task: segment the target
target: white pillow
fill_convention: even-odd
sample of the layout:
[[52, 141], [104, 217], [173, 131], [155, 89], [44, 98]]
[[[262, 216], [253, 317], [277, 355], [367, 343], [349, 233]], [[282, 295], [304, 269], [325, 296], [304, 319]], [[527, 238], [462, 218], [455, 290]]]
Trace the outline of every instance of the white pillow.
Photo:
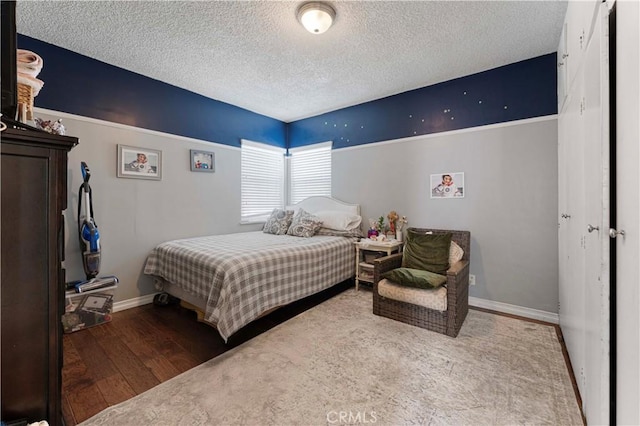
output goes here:
[[359, 227], [362, 219], [361, 216], [348, 212], [325, 210], [324, 211], [314, 212], [313, 214], [323, 222], [323, 228], [327, 228], [336, 230], [347, 231], [355, 229]]
[[456, 263], [462, 259], [464, 254], [464, 250], [455, 242], [451, 240], [450, 251], [449, 260], [450, 266]]

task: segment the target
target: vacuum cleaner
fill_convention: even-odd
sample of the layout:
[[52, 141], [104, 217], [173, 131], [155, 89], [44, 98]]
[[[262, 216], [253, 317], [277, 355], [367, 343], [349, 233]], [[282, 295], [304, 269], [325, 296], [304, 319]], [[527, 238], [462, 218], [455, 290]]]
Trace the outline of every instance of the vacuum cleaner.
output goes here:
[[94, 214], [92, 202], [92, 192], [89, 182], [91, 175], [89, 167], [85, 162], [81, 162], [81, 169], [83, 181], [79, 189], [77, 218], [78, 222], [78, 232], [81, 252], [86, 280], [72, 282], [67, 284], [67, 287], [74, 288], [78, 293], [110, 286], [118, 283], [117, 277], [113, 276], [97, 277], [99, 273], [101, 256], [100, 241], [100, 236], [97, 225], [94, 218]]

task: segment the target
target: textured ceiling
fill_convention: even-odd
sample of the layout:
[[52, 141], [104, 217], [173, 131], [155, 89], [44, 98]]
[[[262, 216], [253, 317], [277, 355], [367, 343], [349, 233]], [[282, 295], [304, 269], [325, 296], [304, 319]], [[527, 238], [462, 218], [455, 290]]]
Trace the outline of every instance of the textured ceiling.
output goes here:
[[567, 1], [330, 1], [338, 13], [334, 26], [322, 35], [309, 34], [297, 21], [295, 13], [300, 1], [17, 1], [18, 32], [131, 71], [222, 101], [288, 122], [557, 51]]

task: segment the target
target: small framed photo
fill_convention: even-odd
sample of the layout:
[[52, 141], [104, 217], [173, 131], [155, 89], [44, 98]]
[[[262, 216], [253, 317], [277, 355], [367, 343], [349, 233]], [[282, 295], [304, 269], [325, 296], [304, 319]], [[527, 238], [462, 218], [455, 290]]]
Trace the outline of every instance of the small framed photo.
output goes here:
[[162, 174], [162, 151], [153, 149], [129, 146], [118, 144], [117, 177], [126, 178], [148, 179], [155, 180], [161, 180]]
[[464, 198], [464, 172], [443, 172], [445, 173], [432, 174], [430, 178], [431, 198]]
[[195, 150], [190, 150], [190, 168], [192, 172], [215, 172], [215, 154], [214, 152]]

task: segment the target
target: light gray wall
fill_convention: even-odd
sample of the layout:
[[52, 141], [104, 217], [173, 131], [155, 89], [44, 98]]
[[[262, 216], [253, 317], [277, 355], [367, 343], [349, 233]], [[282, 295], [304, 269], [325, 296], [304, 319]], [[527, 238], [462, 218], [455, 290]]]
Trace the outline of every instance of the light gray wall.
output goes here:
[[[476, 285], [471, 288], [471, 296], [556, 313], [558, 300], [557, 201], [557, 123], [555, 117], [442, 135], [426, 136], [333, 151], [333, 196], [339, 199], [362, 204], [363, 223], [393, 210], [408, 217], [410, 226], [468, 229], [472, 234], [471, 273], [476, 275]], [[40, 111], [35, 115], [47, 119], [63, 118], [68, 134], [80, 138], [80, 144], [69, 153], [69, 194], [66, 215], [66, 267], [68, 281], [84, 278], [77, 236], [76, 211], [81, 180], [80, 161], [86, 161], [90, 168], [95, 216], [101, 234], [102, 254], [101, 275], [116, 274], [121, 281], [114, 299], [122, 301], [155, 292], [152, 279], [142, 273], [146, 256], [157, 243], [177, 238], [257, 230], [261, 225], [240, 225], [240, 149], [151, 132], [95, 120]], [[163, 150], [163, 181], [116, 178], [117, 143]], [[429, 175], [443, 172], [465, 172], [465, 199], [430, 200]], [[216, 172], [212, 174], [189, 172], [189, 149], [212, 150], [216, 155]]]
[[[65, 213], [66, 233], [66, 259], [67, 281], [85, 278], [83, 270], [77, 232], [78, 190], [82, 182], [80, 162], [85, 160], [91, 171], [90, 183], [93, 193], [94, 216], [99, 228], [102, 251], [100, 275], [115, 275], [121, 280], [115, 295], [115, 301], [123, 301], [155, 292], [152, 279], [142, 273], [146, 257], [155, 245], [168, 240], [196, 236], [258, 230], [260, 225], [240, 225], [240, 152], [238, 148], [187, 139], [99, 121], [38, 110], [35, 115], [45, 119], [56, 119], [62, 116], [68, 134], [79, 138], [80, 142], [69, 154], [68, 179], [68, 207]], [[162, 181], [116, 178], [117, 144], [163, 150]], [[190, 172], [190, 149], [215, 151], [216, 173]]]
[[[555, 117], [522, 121], [439, 135], [431, 135], [336, 150], [332, 154], [332, 188], [334, 197], [361, 204], [364, 226], [368, 226], [368, 219], [386, 215], [391, 209], [408, 217], [409, 226], [469, 230], [472, 236], [470, 273], [476, 275], [476, 285], [470, 288], [470, 296], [554, 313], [558, 312], [557, 173], [557, 121]], [[465, 172], [465, 195], [463, 199], [430, 199], [430, 175], [443, 172]]]

